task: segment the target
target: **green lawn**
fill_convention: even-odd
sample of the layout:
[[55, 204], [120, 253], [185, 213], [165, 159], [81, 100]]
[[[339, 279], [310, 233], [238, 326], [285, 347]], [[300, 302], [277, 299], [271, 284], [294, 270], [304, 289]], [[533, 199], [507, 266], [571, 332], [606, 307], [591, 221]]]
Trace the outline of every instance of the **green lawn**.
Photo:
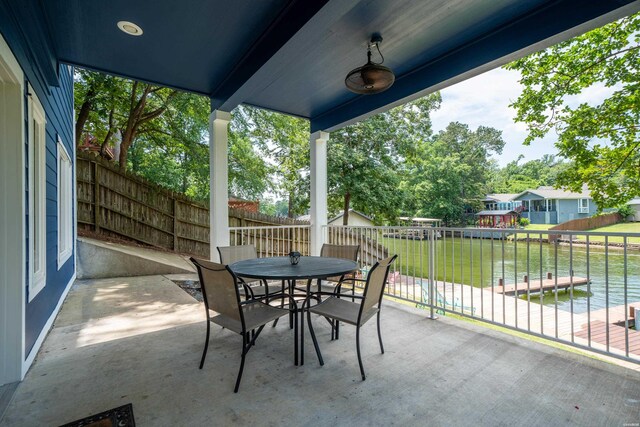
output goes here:
[[556, 225], [554, 224], [529, 224], [523, 229], [528, 230], [547, 230], [552, 227]]
[[[597, 232], [611, 232], [640, 233], [640, 222], [636, 222], [634, 223], [621, 223], [612, 225], [590, 230], [588, 231]], [[525, 227], [525, 230], [547, 230], [554, 226], [554, 224], [531, 224]], [[590, 236], [589, 240], [592, 242], [605, 242], [605, 236]], [[623, 237], [613, 236], [607, 240], [611, 243], [623, 243]], [[640, 244], [640, 237], [627, 237], [627, 242], [631, 244]], [[577, 240], [586, 241], [586, 236], [579, 236]]]
[[[595, 232], [611, 232], [640, 233], [640, 222], [633, 223], [620, 223], [595, 229], [589, 230]], [[590, 241], [599, 242], [605, 242], [605, 236], [590, 236]], [[640, 237], [631, 237], [627, 238], [627, 243], [640, 244]], [[614, 243], [623, 243], [623, 237], [609, 237], [609, 242]]]

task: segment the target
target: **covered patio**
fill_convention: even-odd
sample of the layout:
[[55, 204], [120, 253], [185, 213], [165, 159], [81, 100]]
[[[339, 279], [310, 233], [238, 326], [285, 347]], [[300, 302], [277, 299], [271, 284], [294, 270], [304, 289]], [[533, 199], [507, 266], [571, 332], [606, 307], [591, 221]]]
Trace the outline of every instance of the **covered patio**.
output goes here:
[[31, 370], [19, 388], [2, 422], [2, 426], [58, 425], [131, 402], [138, 425], [382, 425], [621, 425], [638, 421], [640, 386], [640, 373], [584, 356], [451, 319], [429, 320], [425, 310], [385, 301], [382, 312], [386, 354], [379, 354], [374, 324], [363, 329], [363, 356], [369, 374], [365, 382], [360, 380], [354, 344], [353, 328], [344, 328], [339, 341], [330, 341], [330, 329], [322, 322], [316, 322], [320, 344], [325, 356], [325, 366], [319, 366], [309, 339], [306, 343], [307, 360], [304, 366], [293, 366], [293, 334], [284, 321], [265, 330], [248, 356], [242, 387], [237, 395], [232, 392], [238, 361], [238, 335], [214, 326], [208, 358], [202, 371], [197, 369], [205, 331], [203, 307], [165, 276], [140, 277], [78, 281], [72, 289]]
[[[0, 327], [1, 384], [22, 380], [1, 425], [58, 425], [132, 401], [139, 425], [280, 424], [329, 425], [455, 425], [462, 424], [494, 425], [621, 424], [638, 422], [640, 382], [639, 372], [451, 319], [429, 320], [427, 311], [385, 300], [383, 328], [387, 353], [379, 355], [372, 326], [363, 328], [363, 359], [370, 375], [364, 383], [358, 375], [352, 328], [344, 328], [340, 340], [329, 342], [329, 327], [318, 321], [319, 343], [325, 351], [325, 367], [318, 367], [310, 340], [306, 339], [306, 365], [294, 368], [292, 334], [285, 322], [266, 330], [249, 356], [239, 395], [231, 393], [240, 351], [236, 335], [215, 327], [204, 370], [196, 369], [205, 337], [203, 307], [164, 276], [76, 281], [75, 245], [64, 279], [51, 276], [60, 269], [51, 255], [42, 252], [50, 270], [45, 299], [28, 294], [28, 237], [24, 204], [27, 185], [21, 181], [12, 193], [3, 194], [4, 206], [18, 206], [0, 231], [13, 230], [1, 252], [0, 312], [7, 313]], [[621, 0], [449, 1], [284, 0], [237, 2], [191, 0], [177, 7], [173, 0], [92, 2], [76, 1], [0, 0], [0, 30], [8, 42], [1, 54], [30, 72], [14, 81], [16, 137], [4, 164], [13, 166], [2, 177], [25, 177], [23, 101], [32, 95], [26, 83], [37, 83], [48, 121], [45, 128], [51, 140], [60, 139], [60, 128], [68, 128], [67, 143], [72, 142], [72, 95], [59, 114], [54, 96], [64, 76], [64, 90], [72, 87], [70, 67], [76, 66], [205, 95], [211, 99], [210, 131], [211, 255], [217, 257], [216, 247], [230, 245], [228, 214], [228, 127], [233, 109], [242, 103], [305, 118], [310, 121], [310, 253], [317, 256], [325, 239], [327, 220], [327, 148], [331, 132], [640, 10], [640, 1]], [[343, 85], [347, 72], [365, 62], [367, 45], [373, 34], [382, 34], [385, 62], [397, 75], [394, 86], [373, 96], [351, 94]], [[43, 240], [52, 255], [56, 249], [56, 214], [41, 209], [51, 236]], [[124, 34], [117, 25], [122, 22], [135, 24], [137, 33]], [[57, 170], [48, 168], [48, 179], [56, 182]], [[31, 317], [39, 322], [24, 327]], [[58, 206], [51, 198], [51, 212]]]

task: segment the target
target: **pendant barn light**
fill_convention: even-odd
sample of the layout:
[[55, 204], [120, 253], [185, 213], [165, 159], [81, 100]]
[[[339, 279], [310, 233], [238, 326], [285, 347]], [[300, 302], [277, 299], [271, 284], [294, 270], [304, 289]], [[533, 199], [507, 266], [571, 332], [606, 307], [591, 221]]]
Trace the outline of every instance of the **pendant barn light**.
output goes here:
[[[345, 79], [345, 85], [351, 91], [358, 94], [376, 94], [385, 91], [394, 84], [395, 76], [391, 69], [382, 65], [384, 58], [381, 53], [379, 45], [382, 41], [382, 37], [378, 34], [374, 34], [368, 46], [367, 53], [368, 63], [349, 72]], [[372, 52], [372, 48], [376, 48], [382, 60], [379, 64], [371, 61]]]

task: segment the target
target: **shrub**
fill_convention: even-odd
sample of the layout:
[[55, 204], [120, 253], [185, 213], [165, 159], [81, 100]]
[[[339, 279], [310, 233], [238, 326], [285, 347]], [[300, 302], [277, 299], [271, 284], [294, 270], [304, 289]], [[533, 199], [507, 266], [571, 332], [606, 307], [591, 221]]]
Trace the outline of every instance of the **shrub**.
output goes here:
[[617, 213], [621, 215], [623, 221], [626, 221], [627, 217], [628, 217], [635, 214], [635, 210], [629, 205], [622, 205], [618, 207], [617, 208]]
[[525, 227], [529, 225], [531, 223], [529, 218], [520, 217], [518, 221], [519, 225]]

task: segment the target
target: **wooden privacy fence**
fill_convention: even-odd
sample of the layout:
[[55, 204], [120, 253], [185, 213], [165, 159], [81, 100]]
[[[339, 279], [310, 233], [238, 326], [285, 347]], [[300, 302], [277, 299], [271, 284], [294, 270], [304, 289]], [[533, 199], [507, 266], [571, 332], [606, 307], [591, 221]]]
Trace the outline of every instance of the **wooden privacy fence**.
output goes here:
[[619, 213], [610, 213], [591, 217], [570, 220], [550, 228], [549, 230], [583, 231], [615, 224], [621, 222], [623, 218]]
[[[181, 194], [173, 192], [152, 183], [134, 174], [120, 171], [106, 160], [79, 152], [76, 167], [77, 191], [77, 208], [78, 228], [88, 230], [110, 237], [123, 238], [156, 247], [177, 252], [209, 257], [209, 210], [207, 205], [192, 200]], [[229, 226], [234, 227], [253, 227], [299, 225], [309, 225], [309, 222], [271, 216], [237, 209], [229, 209]], [[284, 242], [280, 243], [282, 247], [296, 246], [298, 242]], [[282, 236], [282, 239], [296, 238], [296, 235]]]
[[[618, 223], [622, 221], [623, 219], [621, 215], [617, 213], [612, 213], [608, 214], [605, 214], [592, 217], [570, 220], [550, 228], [549, 230], [566, 231], [584, 231], [602, 227]], [[550, 242], [554, 242], [560, 239], [565, 240], [577, 237], [575, 236], [564, 236], [560, 234], [549, 234], [548, 238]]]

